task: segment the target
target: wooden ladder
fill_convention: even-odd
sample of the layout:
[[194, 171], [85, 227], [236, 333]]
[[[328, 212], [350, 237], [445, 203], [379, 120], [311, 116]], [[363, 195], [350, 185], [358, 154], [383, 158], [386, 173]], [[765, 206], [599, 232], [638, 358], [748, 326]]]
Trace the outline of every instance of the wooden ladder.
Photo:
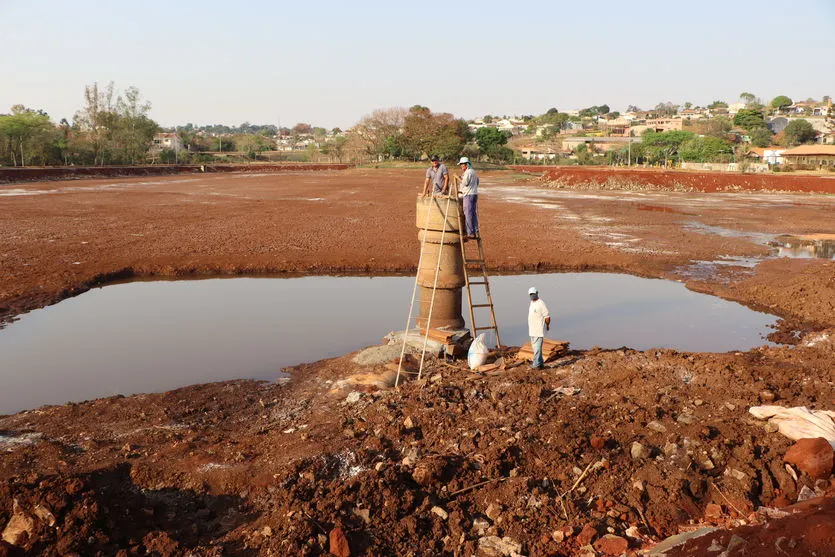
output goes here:
[[[479, 233], [474, 240], [478, 251], [468, 258], [468, 252], [467, 245], [473, 246], [472, 240], [468, 240], [462, 216], [463, 202], [458, 215], [458, 224], [460, 245], [463, 262], [465, 285], [469, 310], [471, 333], [474, 340], [480, 331], [494, 331], [497, 348], [501, 348], [501, 344], [490, 287], [483, 241]], [[480, 326], [476, 320], [476, 313], [474, 309], [489, 308], [490, 326]], [[473, 296], [473, 286], [483, 286], [486, 297], [486, 303], [474, 303]], [[470, 279], [473, 273], [475, 280]], [[457, 181], [455, 184], [457, 192]]]

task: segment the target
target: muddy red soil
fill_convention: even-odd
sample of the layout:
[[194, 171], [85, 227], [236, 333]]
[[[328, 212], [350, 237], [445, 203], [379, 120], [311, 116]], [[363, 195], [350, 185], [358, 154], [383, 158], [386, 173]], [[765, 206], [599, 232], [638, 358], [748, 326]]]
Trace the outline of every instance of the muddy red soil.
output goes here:
[[[691, 540], [676, 555], [710, 554], [717, 546], [736, 554], [833, 555], [833, 480], [786, 468], [782, 457], [792, 443], [747, 413], [761, 403], [835, 410], [835, 262], [822, 260], [768, 259], [770, 235], [832, 232], [833, 196], [795, 193], [718, 193], [594, 190], [587, 184], [569, 191], [548, 180], [497, 172], [482, 174], [481, 229], [493, 271], [608, 270], [687, 281], [688, 286], [783, 316], [781, 335], [794, 344], [721, 354], [629, 349], [572, 352], [539, 372], [519, 366], [486, 375], [432, 360], [422, 381], [409, 381], [397, 392], [339, 385], [347, 375], [383, 373], [384, 362], [360, 366], [351, 355], [294, 367], [289, 382], [263, 383], [240, 381], [193, 386], [166, 393], [112, 398], [27, 411], [0, 419], [0, 555], [513, 555], [574, 555], [611, 552], [640, 554], [664, 537], [708, 523], [721, 528], [704, 548]], [[116, 277], [183, 276], [210, 274], [388, 272], [413, 270], [418, 258], [413, 211], [421, 171], [359, 170], [336, 172], [182, 176], [17, 185], [0, 188], [0, 300], [6, 318], [59, 300]], [[749, 258], [756, 266], [700, 264], [726, 257]], [[810, 496], [819, 498], [794, 508], [786, 506]]]
[[292, 163], [281, 164], [267, 163], [242, 164], [168, 165], [136, 166], [103, 166], [85, 167], [81, 166], [63, 167], [0, 167], [0, 184], [52, 180], [62, 180], [100, 178], [114, 178], [134, 176], [155, 176], [191, 173], [242, 172], [312, 171], [321, 170], [345, 170], [349, 166], [345, 164], [314, 164]]
[[723, 172], [704, 172], [634, 168], [588, 167], [569, 166], [555, 167], [529, 166], [514, 166], [521, 171], [542, 174], [549, 180], [567, 187], [592, 185], [596, 188], [621, 189], [632, 189], [633, 184], [666, 190], [712, 192], [721, 191], [788, 191], [830, 193], [835, 193], [835, 175], [785, 174], [746, 174]]

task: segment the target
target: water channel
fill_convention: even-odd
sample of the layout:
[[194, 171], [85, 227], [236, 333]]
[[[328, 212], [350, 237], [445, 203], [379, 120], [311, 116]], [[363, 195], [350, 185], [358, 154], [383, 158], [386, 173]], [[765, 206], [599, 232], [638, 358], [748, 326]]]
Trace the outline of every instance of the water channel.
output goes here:
[[[106, 286], [22, 316], [0, 332], [0, 415], [34, 407], [113, 395], [163, 391], [190, 384], [240, 378], [276, 379], [282, 367], [339, 355], [379, 342], [387, 332], [404, 328], [414, 277], [306, 277], [302, 278], [248, 278], [139, 282]], [[550, 338], [569, 340], [573, 348], [673, 348], [685, 351], [715, 351], [745, 350], [762, 344], [776, 318], [728, 301], [689, 291], [680, 283], [615, 274], [589, 273], [495, 276], [491, 281], [502, 339], [505, 345], [520, 345], [527, 341], [527, 287], [537, 285], [554, 318]]]

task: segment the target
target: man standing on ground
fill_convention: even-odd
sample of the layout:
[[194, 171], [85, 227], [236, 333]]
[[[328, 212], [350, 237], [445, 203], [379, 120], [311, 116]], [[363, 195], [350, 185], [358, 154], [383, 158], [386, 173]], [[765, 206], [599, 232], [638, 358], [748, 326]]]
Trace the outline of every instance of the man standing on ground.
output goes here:
[[547, 307], [543, 300], [539, 299], [537, 287], [530, 287], [529, 292], [530, 302], [528, 318], [529, 334], [534, 357], [530, 369], [542, 369], [544, 365], [542, 350], [544, 336], [544, 332], [550, 330], [550, 315]]
[[459, 188], [459, 192], [462, 196], [463, 202], [463, 210], [465, 219], [466, 239], [477, 239], [479, 230], [477, 212], [477, 204], [479, 179], [467, 157], [461, 157], [458, 163], [462, 172], [461, 181]]
[[422, 196], [426, 196], [429, 192], [430, 182], [433, 186], [433, 195], [444, 194], [448, 193], [449, 176], [447, 167], [442, 163], [437, 155], [431, 157], [432, 166], [426, 170], [426, 176], [423, 189]]

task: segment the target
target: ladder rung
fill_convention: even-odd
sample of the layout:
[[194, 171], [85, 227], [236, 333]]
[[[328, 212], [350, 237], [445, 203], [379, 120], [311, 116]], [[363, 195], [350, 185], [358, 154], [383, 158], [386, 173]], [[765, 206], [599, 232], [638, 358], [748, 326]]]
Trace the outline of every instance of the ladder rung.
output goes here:
[[476, 285], [487, 284], [487, 281], [470, 281], [469, 284], [472, 285]]
[[481, 264], [485, 263], [485, 261], [480, 259], [474, 259], [470, 260], [467, 260], [466, 263], [469, 264], [477, 264], [475, 263]]
[[486, 307], [492, 307], [492, 304], [473, 304], [471, 307], [475, 308]]
[[487, 326], [489, 327], [474, 327], [473, 329], [474, 331], [485, 330], [497, 330], [497, 327], [491, 326]]

